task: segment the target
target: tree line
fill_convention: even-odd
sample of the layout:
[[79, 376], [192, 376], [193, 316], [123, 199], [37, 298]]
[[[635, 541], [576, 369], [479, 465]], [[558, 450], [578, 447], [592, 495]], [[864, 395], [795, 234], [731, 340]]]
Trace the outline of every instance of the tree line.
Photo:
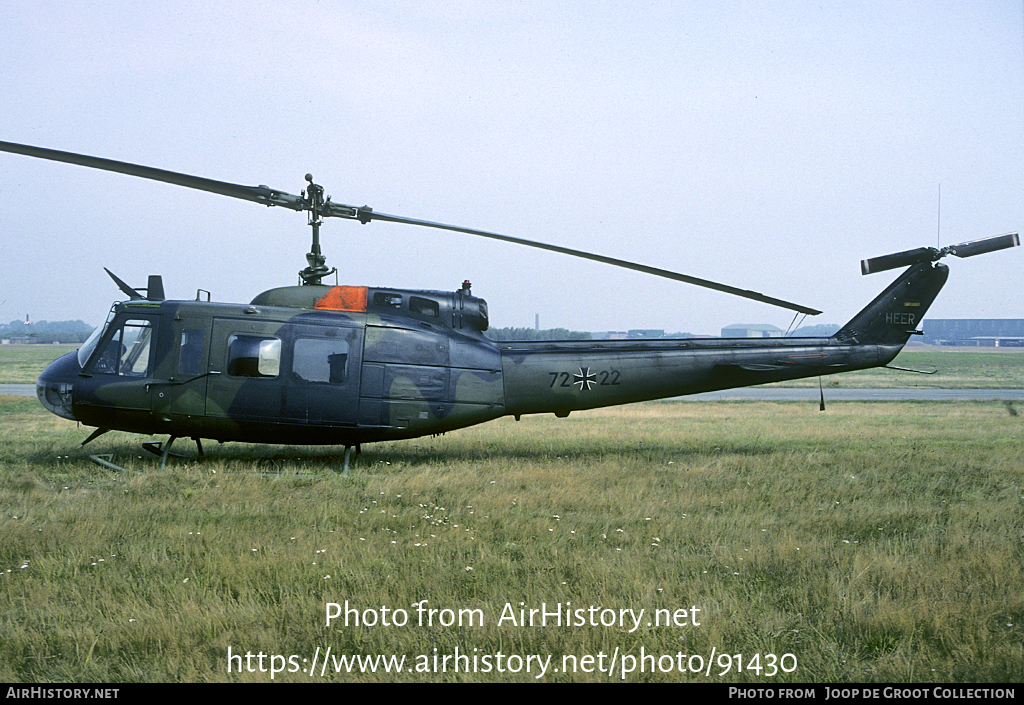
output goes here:
[[27, 324], [25, 321], [15, 320], [7, 324], [0, 325], [0, 338], [30, 337], [33, 342], [46, 344], [55, 343], [81, 343], [85, 341], [94, 328], [80, 320], [68, 321], [34, 321]]

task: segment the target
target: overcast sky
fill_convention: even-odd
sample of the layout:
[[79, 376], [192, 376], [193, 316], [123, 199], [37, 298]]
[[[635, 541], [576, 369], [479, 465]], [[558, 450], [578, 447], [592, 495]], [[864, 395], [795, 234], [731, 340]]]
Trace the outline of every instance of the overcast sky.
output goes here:
[[[339, 202], [588, 250], [758, 291], [825, 311], [805, 323], [845, 323], [896, 276], [893, 272], [861, 277], [860, 258], [996, 235], [1024, 228], [1024, 5], [1020, 0], [949, 2], [503, 2], [181, 1], [173, 3], [65, 0], [59, 3], [5, 3], [0, 11], [0, 140], [89, 154], [248, 185], [266, 184], [298, 195], [308, 171]], [[102, 270], [104, 265], [135, 286], [162, 273], [169, 298], [191, 299], [201, 287], [221, 301], [248, 301], [263, 289], [296, 283], [310, 240], [304, 214], [110, 173], [0, 153], [0, 321], [81, 319], [97, 325], [120, 293]], [[466, 278], [489, 303], [493, 325], [559, 327], [583, 330], [655, 328], [712, 335], [733, 322], [790, 325], [790, 311], [573, 258], [431, 229], [331, 219], [321, 231], [324, 252], [343, 284], [453, 290]], [[951, 277], [929, 317], [1024, 318], [1023, 248], [961, 260], [948, 257]]]

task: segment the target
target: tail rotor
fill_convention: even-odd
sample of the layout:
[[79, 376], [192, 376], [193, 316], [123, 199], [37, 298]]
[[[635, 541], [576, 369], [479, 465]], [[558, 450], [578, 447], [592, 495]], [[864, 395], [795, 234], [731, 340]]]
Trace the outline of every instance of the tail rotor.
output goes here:
[[925, 262], [935, 262], [949, 254], [964, 258], [1008, 248], [1020, 245], [1018, 233], [1014, 232], [948, 246], [940, 249], [936, 248], [924, 247], [869, 259], [861, 260], [862, 275], [874, 273]]

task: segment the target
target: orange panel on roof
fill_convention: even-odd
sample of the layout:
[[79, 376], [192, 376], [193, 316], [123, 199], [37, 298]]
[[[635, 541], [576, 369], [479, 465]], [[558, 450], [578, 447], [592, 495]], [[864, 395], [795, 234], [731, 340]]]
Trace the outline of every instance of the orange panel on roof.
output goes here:
[[334, 286], [324, 296], [315, 303], [314, 309], [356, 312], [366, 312], [367, 306], [367, 287], [344, 286]]

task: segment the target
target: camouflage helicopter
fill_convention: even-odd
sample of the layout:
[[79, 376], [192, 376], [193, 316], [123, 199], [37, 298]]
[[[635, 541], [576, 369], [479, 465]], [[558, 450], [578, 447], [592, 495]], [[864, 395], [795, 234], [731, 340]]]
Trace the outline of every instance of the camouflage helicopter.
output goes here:
[[483, 335], [490, 325], [486, 301], [473, 295], [468, 281], [453, 292], [322, 284], [330, 273], [319, 245], [319, 229], [325, 217], [348, 218], [364, 224], [377, 220], [450, 230], [566, 254], [717, 290], [813, 316], [821, 311], [747, 290], [605, 256], [478, 230], [403, 217], [332, 202], [307, 173], [307, 186], [299, 197], [264, 186], [243, 186], [123, 162], [0, 141], [0, 151], [102, 169], [308, 213], [313, 242], [298, 285], [269, 289], [247, 303], [216, 303], [199, 295], [192, 301], [165, 300], [162, 278], [153, 275], [141, 292], [107, 271], [127, 299], [112, 306], [108, 318], [78, 350], [53, 361], [37, 379], [37, 397], [51, 413], [96, 428], [82, 445], [111, 430], [168, 436], [168, 442], [151, 447], [165, 464], [175, 438], [193, 438], [202, 454], [201, 440], [345, 446], [343, 469], [347, 473], [352, 451], [364, 443], [438, 434], [507, 416], [547, 413], [566, 418], [572, 411], [887, 366], [907, 342], [948, 277], [948, 268], [937, 261], [948, 254], [966, 257], [1020, 245], [1016, 232], [937, 249], [926, 247], [862, 261], [863, 274], [903, 267], [908, 269], [834, 335], [816, 338], [540, 341], [496, 342]]

